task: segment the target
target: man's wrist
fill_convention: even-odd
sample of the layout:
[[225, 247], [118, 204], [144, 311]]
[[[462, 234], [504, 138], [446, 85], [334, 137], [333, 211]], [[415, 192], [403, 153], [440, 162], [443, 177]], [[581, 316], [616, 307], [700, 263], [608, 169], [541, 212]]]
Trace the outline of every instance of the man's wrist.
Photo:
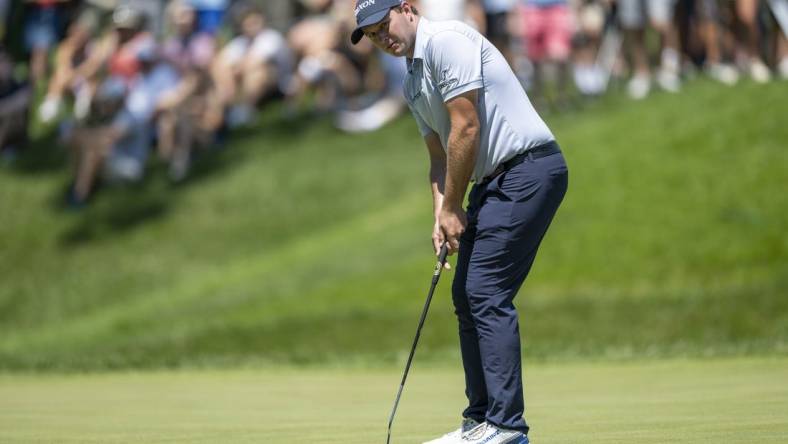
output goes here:
[[457, 203], [451, 202], [448, 200], [444, 200], [443, 205], [442, 203], [441, 211], [446, 212], [457, 212], [462, 210], [462, 205]]

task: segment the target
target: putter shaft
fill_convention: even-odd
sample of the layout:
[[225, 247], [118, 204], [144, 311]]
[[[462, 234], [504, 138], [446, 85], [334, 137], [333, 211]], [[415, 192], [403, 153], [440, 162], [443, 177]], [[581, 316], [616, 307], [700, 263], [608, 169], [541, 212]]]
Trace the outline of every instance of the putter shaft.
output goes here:
[[447, 259], [448, 251], [448, 244], [444, 243], [439, 254], [439, 258], [434, 270], [431, 284], [425, 304], [421, 314], [415, 336], [406, 365], [404, 373], [397, 394], [395, 401], [389, 420], [388, 425], [387, 444], [390, 444], [391, 430], [394, 418], [415, 352], [420, 336], [421, 331], [425, 321], [434, 292]]

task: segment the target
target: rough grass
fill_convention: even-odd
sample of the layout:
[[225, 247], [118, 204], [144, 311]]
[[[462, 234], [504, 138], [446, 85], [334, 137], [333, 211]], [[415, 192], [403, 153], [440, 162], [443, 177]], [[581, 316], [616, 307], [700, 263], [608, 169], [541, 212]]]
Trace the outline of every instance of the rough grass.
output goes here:
[[[326, 120], [306, 117], [286, 122], [272, 111], [255, 129], [233, 134], [224, 150], [203, 154], [192, 179], [178, 187], [168, 184], [155, 162], [149, 179], [135, 188], [102, 188], [87, 210], [65, 211], [60, 202], [69, 177], [65, 154], [46, 138], [12, 165], [0, 169], [0, 369], [62, 369], [149, 368], [256, 363], [396, 362], [407, 349], [428, 284], [432, 265], [426, 151], [411, 120], [407, 117], [375, 134], [354, 136], [337, 133]], [[788, 349], [788, 205], [788, 130], [784, 83], [742, 84], [733, 89], [695, 80], [682, 95], [658, 94], [636, 103], [614, 95], [577, 112], [546, 118], [558, 137], [570, 165], [570, 190], [519, 300], [527, 358], [617, 357], [786, 353]], [[456, 334], [448, 294], [450, 271], [441, 282], [425, 332], [421, 358], [439, 361], [456, 358]]]

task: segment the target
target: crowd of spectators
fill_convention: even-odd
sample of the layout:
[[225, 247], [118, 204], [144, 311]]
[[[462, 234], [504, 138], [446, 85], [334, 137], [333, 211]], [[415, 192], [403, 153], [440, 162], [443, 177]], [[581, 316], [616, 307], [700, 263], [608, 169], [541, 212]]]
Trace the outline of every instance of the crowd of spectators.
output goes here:
[[[7, 158], [24, 147], [32, 120], [56, 129], [73, 162], [74, 179], [67, 198], [75, 208], [86, 204], [99, 178], [109, 182], [133, 182], [141, 180], [152, 155], [166, 164], [172, 181], [184, 179], [197, 152], [214, 147], [226, 132], [258, 121], [260, 109], [276, 101], [287, 116], [307, 109], [331, 114], [338, 128], [352, 132], [378, 129], [405, 109], [400, 90], [404, 61], [377, 52], [366, 39], [353, 47], [347, 37], [354, 27], [353, 0], [301, 0], [297, 2], [209, 0], [0, 0], [0, 149]], [[684, 78], [703, 74], [726, 85], [734, 85], [745, 75], [757, 83], [788, 78], [788, 0], [416, 0], [412, 1], [427, 18], [463, 20], [485, 33], [510, 62], [539, 108], [564, 109], [580, 97], [604, 94], [611, 84], [620, 83], [632, 99], [645, 99], [655, 87], [671, 93], [680, 92]], [[286, 4], [287, 16], [271, 22], [268, 12], [274, 4]]]

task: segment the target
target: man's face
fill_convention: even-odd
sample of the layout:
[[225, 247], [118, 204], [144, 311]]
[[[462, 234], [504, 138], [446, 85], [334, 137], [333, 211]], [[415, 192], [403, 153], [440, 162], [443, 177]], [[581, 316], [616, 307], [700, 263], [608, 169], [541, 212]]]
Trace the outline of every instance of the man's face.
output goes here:
[[366, 37], [370, 39], [374, 45], [386, 53], [399, 57], [411, 55], [413, 46], [415, 40], [416, 28], [412, 20], [413, 16], [408, 5], [404, 4], [403, 6], [391, 9], [387, 17], [376, 24], [365, 27], [363, 31]]
[[250, 38], [254, 38], [263, 30], [264, 26], [264, 21], [263, 16], [257, 13], [251, 13], [244, 17], [241, 24], [242, 29], [242, 33], [246, 36]]

